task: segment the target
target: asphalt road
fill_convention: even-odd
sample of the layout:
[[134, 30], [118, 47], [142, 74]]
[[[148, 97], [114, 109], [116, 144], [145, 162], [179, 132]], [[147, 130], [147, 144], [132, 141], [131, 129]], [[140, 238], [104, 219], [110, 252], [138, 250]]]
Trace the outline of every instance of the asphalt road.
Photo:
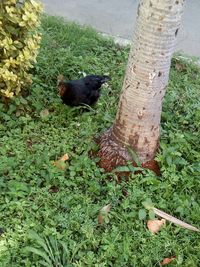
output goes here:
[[[74, 21], [82, 25], [89, 25], [101, 32], [117, 37], [130, 40], [132, 37], [134, 22], [135, 23], [138, 0], [41, 0], [44, 4], [45, 10], [48, 14], [61, 16], [70, 21]], [[187, 0], [185, 12], [183, 18], [182, 28], [179, 32], [177, 47], [177, 50], [181, 50], [185, 53], [191, 55], [200, 57], [200, 0]]]

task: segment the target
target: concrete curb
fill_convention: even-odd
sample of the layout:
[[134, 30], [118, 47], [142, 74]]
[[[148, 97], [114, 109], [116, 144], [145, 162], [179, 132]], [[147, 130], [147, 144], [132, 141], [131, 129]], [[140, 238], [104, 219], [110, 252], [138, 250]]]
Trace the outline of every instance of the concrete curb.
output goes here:
[[108, 38], [112, 38], [116, 44], [120, 44], [118, 45], [123, 46], [131, 45], [131, 40], [122, 38], [117, 36], [110, 35], [106, 33], [99, 32], [99, 34], [100, 34], [105, 37]]
[[[100, 35], [107, 38], [111, 38], [113, 39], [115, 44], [117, 44], [121, 46], [124, 46], [131, 45], [131, 40], [122, 38], [118, 36], [109, 35], [109, 34], [101, 32], [99, 32]], [[198, 64], [196, 65], [200, 66], [200, 59], [199, 59], [196, 61], [193, 60], [191, 56], [187, 55], [184, 54], [184, 52], [180, 52], [182, 51], [178, 52], [178, 53], [182, 54], [180, 55], [175, 56], [176, 58], [182, 60], [180, 59], [186, 60], [194, 64]], [[176, 52], [177, 54], [177, 51]]]

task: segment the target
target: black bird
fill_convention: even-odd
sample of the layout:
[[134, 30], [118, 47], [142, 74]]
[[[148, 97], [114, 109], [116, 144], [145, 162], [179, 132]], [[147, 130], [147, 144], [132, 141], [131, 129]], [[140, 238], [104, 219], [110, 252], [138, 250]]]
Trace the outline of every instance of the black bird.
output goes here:
[[91, 105], [95, 104], [100, 96], [100, 93], [101, 85], [106, 82], [110, 80], [110, 77], [105, 75], [102, 76], [98, 75], [89, 75], [85, 77], [77, 80], [65, 81], [63, 77], [58, 78], [58, 86], [59, 94], [61, 98], [66, 105], [73, 106], [78, 106], [84, 104], [91, 106]]

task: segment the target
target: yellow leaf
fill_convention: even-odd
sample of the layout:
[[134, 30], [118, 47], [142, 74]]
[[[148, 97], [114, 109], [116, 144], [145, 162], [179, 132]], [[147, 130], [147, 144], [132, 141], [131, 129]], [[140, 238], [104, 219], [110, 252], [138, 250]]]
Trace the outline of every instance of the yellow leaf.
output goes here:
[[57, 168], [61, 170], [65, 170], [66, 166], [65, 161], [69, 160], [69, 157], [67, 153], [65, 154], [57, 160], [58, 161], [53, 162], [53, 165], [57, 167]]
[[31, 3], [37, 11], [42, 11], [43, 7], [44, 6], [40, 3], [33, 0], [30, 0]]
[[163, 266], [166, 265], [173, 261], [176, 257], [174, 256], [169, 258], [164, 258], [162, 262], [160, 263], [162, 267]]

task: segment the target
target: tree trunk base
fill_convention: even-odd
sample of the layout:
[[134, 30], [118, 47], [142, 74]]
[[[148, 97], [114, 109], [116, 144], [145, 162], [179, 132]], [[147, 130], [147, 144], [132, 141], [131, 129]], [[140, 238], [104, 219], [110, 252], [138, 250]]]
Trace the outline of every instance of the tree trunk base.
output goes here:
[[104, 169], [108, 172], [110, 172], [115, 168], [118, 166], [122, 166], [127, 164], [126, 163], [127, 161], [131, 161], [132, 159], [128, 153], [127, 149], [121, 146], [120, 144], [116, 143], [116, 142], [112, 136], [112, 128], [111, 128], [105, 132], [99, 139], [98, 142], [98, 146], [99, 144], [100, 148], [98, 152], [98, 157], [100, 157], [100, 159], [99, 166]]
[[[100, 157], [99, 166], [104, 169], [105, 169], [106, 172], [110, 172], [117, 167], [127, 165], [127, 161], [131, 162], [134, 167], [138, 166], [137, 165], [129, 154], [126, 148], [119, 144], [115, 141], [112, 135], [112, 128], [111, 128], [105, 132], [97, 141], [97, 142], [100, 147], [97, 156]], [[153, 171], [158, 175], [160, 175], [160, 170], [157, 162], [153, 159], [152, 160], [144, 163], [142, 163], [142, 167], [145, 168], [149, 169]], [[127, 177], [127, 172], [126, 175]]]

